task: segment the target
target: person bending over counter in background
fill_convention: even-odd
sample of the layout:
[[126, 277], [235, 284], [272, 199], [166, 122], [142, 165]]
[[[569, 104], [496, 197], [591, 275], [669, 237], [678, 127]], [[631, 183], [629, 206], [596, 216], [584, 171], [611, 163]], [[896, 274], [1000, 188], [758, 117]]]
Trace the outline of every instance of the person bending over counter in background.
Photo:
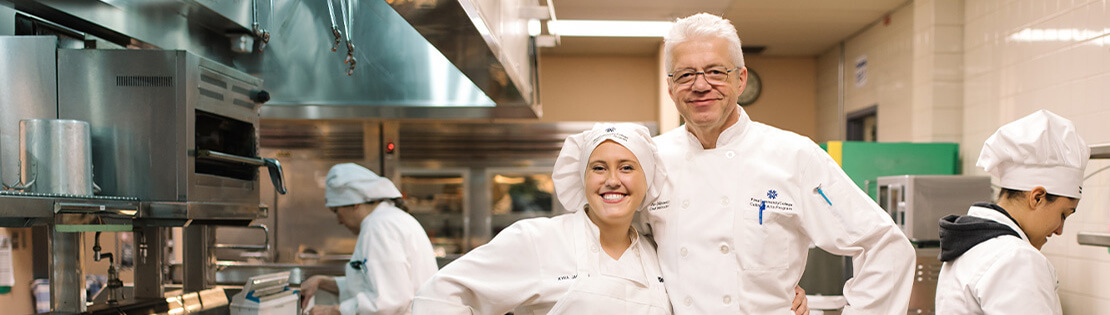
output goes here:
[[1075, 212], [1082, 193], [1081, 186], [1091, 150], [1078, 135], [1072, 122], [1044, 109], [1000, 127], [985, 143], [976, 164], [998, 179], [1001, 189], [997, 204], [978, 203], [970, 207], [966, 216], [950, 215], [940, 221], [941, 253], [939, 258], [943, 263], [937, 284], [936, 303], [937, 314], [1063, 314], [1058, 293], [1058, 280], [1053, 266], [1040, 250], [1050, 236], [1062, 234], [1065, 219]]
[[339, 223], [359, 235], [350, 261], [345, 267], [345, 277], [313, 276], [301, 284], [303, 310], [319, 289], [339, 295], [340, 305], [316, 305], [307, 311], [311, 314], [340, 314], [345, 315], [362, 314], [409, 314], [412, 300], [418, 288], [438, 270], [431, 242], [420, 224], [408, 213], [401, 199], [402, 195], [390, 180], [379, 176], [368, 169], [353, 163], [336, 164], [329, 170], [326, 180], [326, 207], [337, 215]]

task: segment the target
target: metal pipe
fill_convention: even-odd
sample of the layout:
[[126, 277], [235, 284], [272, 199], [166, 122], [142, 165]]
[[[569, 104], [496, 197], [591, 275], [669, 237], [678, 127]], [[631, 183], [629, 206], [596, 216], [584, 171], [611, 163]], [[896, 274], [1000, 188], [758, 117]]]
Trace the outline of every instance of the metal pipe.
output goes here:
[[183, 250], [184, 261], [182, 261], [183, 271], [183, 288], [185, 292], [192, 292], [201, 291], [208, 288], [210, 284], [214, 283], [215, 277], [215, 263], [216, 259], [214, 250], [215, 232], [214, 227], [202, 224], [194, 224], [183, 228], [184, 247]]
[[83, 239], [81, 233], [57, 232], [54, 226], [50, 226], [51, 259], [50, 264], [51, 275], [50, 280], [50, 302], [52, 311], [60, 313], [80, 313], [86, 311], [86, 298], [84, 278], [81, 264], [82, 260]]
[[839, 44], [839, 52], [840, 50], [838, 65], [838, 77], [837, 82], [838, 86], [837, 101], [837, 112], [838, 140], [846, 140], [846, 125], [845, 102], [845, 96], [846, 88], [844, 76], [845, 76], [845, 42], [841, 41]]

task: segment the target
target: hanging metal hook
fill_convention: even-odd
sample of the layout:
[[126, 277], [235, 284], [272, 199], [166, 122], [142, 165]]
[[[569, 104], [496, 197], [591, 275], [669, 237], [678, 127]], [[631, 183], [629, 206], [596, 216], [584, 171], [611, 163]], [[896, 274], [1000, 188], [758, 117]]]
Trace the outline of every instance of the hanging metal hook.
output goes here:
[[[262, 28], [258, 20], [258, 11], [257, 4], [258, 0], [252, 0], [252, 16], [253, 20], [252, 25], [252, 35], [259, 39], [258, 51], [263, 52], [268, 43], [270, 39], [270, 33], [267, 29]], [[270, 0], [271, 22], [272, 20], [273, 2]]]
[[336, 21], [334, 8], [332, 0], [324, 0], [328, 2], [327, 3], [329, 11], [329, 16], [331, 23], [332, 34], [334, 37], [334, 43], [331, 49], [333, 52], [337, 51], [343, 36]]

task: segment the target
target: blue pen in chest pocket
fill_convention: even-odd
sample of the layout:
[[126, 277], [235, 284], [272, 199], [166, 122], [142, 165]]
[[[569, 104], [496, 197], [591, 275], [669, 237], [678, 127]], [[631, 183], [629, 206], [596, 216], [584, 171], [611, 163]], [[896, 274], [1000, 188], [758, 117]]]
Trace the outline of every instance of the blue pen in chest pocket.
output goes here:
[[766, 201], [761, 201], [759, 208], [759, 224], [762, 225], [763, 223], [763, 213], [766, 208]]

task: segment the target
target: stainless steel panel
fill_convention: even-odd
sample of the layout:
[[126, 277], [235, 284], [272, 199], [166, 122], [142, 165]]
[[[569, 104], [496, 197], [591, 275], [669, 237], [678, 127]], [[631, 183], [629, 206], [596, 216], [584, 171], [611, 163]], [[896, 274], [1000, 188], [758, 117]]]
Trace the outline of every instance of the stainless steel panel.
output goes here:
[[534, 80], [535, 65], [527, 31], [527, 18], [522, 17], [523, 7], [538, 5], [537, 1], [507, 1], [459, 0], [455, 1], [434, 1], [430, 2], [398, 1], [387, 2], [432, 44], [436, 47], [478, 86], [486, 92], [499, 106], [508, 105], [526, 106], [532, 103], [538, 83]]
[[189, 84], [181, 81], [185, 66], [185, 52], [145, 51], [120, 51], [85, 50], [58, 50], [59, 78], [59, 117], [89, 121], [92, 129], [94, 175], [104, 194], [110, 195], [139, 197], [144, 200], [179, 201], [186, 195], [187, 178], [177, 174], [186, 169], [186, 151], [189, 135], [193, 134], [193, 125], [184, 118], [191, 114], [182, 101], [195, 97], [179, 86]]
[[[286, 263], [294, 262], [298, 251], [302, 247], [320, 252], [325, 251], [342, 254], [352, 248], [343, 248], [345, 244], [353, 246], [356, 235], [339, 225], [336, 216], [324, 207], [324, 180], [328, 171], [334, 164], [346, 162], [358, 163], [378, 173], [382, 173], [382, 121], [311, 121], [263, 120], [261, 129], [261, 156], [281, 159], [287, 178], [289, 194], [276, 196], [267, 190], [263, 191], [262, 201], [270, 203], [273, 209], [271, 217], [254, 223], [264, 223], [274, 228], [273, 245], [277, 255], [276, 261]], [[234, 231], [221, 232], [220, 241], [232, 243], [249, 243], [257, 237]]]
[[86, 307], [85, 303], [86, 297], [83, 269], [81, 264], [84, 250], [82, 233], [75, 233], [57, 232], [52, 225], [50, 231], [51, 254], [50, 267], [51, 272], [50, 285], [50, 303], [52, 312], [69, 313], [79, 313], [85, 311]]
[[1077, 242], [1082, 245], [1110, 247], [1110, 233], [1083, 232], [1079, 232], [1077, 236]]
[[[283, 27], [273, 29], [273, 36], [261, 66], [256, 69], [244, 64], [247, 68], [262, 73], [268, 89], [273, 92], [273, 99], [264, 106], [263, 115], [269, 118], [327, 118], [388, 117], [377, 110], [365, 111], [351, 108], [386, 106], [392, 108], [410, 106], [425, 106], [443, 112], [452, 112], [454, 107], [492, 107], [496, 103], [466, 76], [476, 74], [459, 70], [384, 1], [360, 1], [351, 34], [358, 63], [352, 76], [346, 75], [345, 48], [332, 53], [333, 40], [328, 8], [325, 1], [279, 1], [275, 2], [275, 24]], [[492, 69], [491, 59], [484, 59], [486, 77]], [[285, 106], [316, 106], [317, 109], [284, 109]], [[279, 114], [290, 110], [301, 111], [295, 114]]]
[[[342, 103], [322, 103], [325, 105], [314, 105], [320, 103], [310, 103], [313, 105], [298, 105], [290, 103], [285, 105], [274, 105], [282, 103], [268, 102], [261, 110], [261, 117], [279, 119], [339, 119], [362, 118], [388, 119], [393, 118], [448, 119], [523, 119], [537, 118], [539, 111], [523, 106], [501, 106], [493, 107], [471, 106], [438, 106], [416, 107], [409, 105], [394, 106], [384, 105], [365, 106]], [[274, 87], [268, 83], [268, 88]]]
[[911, 289], [909, 305], [907, 314], [935, 314], [935, 300], [938, 280], [942, 264], [938, 259], [940, 252], [940, 248], [933, 248], [920, 248], [916, 249], [916, 256], [914, 274], [914, 281]]
[[221, 1], [219, 6], [201, 5], [212, 1], [195, 0], [189, 1], [156, 1], [134, 0], [91, 1], [43, 0], [39, 1], [15, 0], [15, 9], [48, 19], [55, 23], [102, 38], [123, 46], [185, 50], [225, 64], [231, 64], [234, 56], [226, 33], [246, 33], [250, 28], [237, 27], [227, 19], [220, 20], [218, 16], [237, 16], [244, 12], [249, 12], [251, 1]]
[[[56, 38], [51, 36], [0, 36], [0, 92], [0, 131], [0, 180], [10, 185], [18, 181], [17, 162], [19, 158], [19, 120], [33, 118], [51, 119], [57, 118], [57, 103]], [[0, 14], [6, 17], [5, 8], [0, 6]], [[0, 23], [5, 19], [0, 16]]]
[[[552, 167], [566, 137], [593, 128], [594, 122], [528, 123], [441, 122], [406, 121], [400, 125], [401, 146], [404, 150], [401, 162], [407, 167], [427, 167], [428, 162], [448, 166], [547, 166]], [[644, 123], [654, 135], [658, 125], [653, 122]]]
[[[278, 196], [277, 201], [278, 206], [273, 215], [276, 219], [276, 237], [274, 245], [278, 256], [276, 261], [286, 263], [295, 262], [298, 251], [302, 249], [310, 249], [318, 253], [341, 254], [350, 254], [357, 236], [338, 223], [337, 216], [324, 207], [325, 179], [328, 171], [334, 164], [352, 161], [320, 160], [306, 160], [297, 158], [297, 152], [291, 152], [294, 156], [285, 158], [283, 162], [288, 171], [290, 188], [288, 194]], [[359, 161], [354, 161], [377, 172], [372, 165]], [[236, 242], [237, 240], [220, 239], [226, 242]], [[351, 245], [347, 249], [344, 244]]]
[[163, 298], [165, 292], [163, 287], [164, 277], [165, 252], [167, 236], [167, 229], [160, 227], [135, 227], [135, 237], [137, 244], [135, 255], [134, 284], [134, 298]]
[[[268, 6], [268, 1], [258, 0], [236, 1], [206, 0], [185, 0], [186, 8], [186, 16], [193, 21], [198, 21], [207, 27], [219, 32], [234, 33], [234, 32], [245, 33], [251, 30], [251, 24], [254, 22], [252, 4]], [[258, 18], [266, 18], [266, 15], [262, 15]], [[266, 6], [262, 9], [269, 9]]]
[[1107, 144], [1102, 144], [1090, 145], [1090, 151], [1091, 149], [1090, 158], [1093, 159], [1106, 159], [1110, 158], [1110, 143], [1105, 143]]
[[10, 36], [15, 35], [15, 17], [16, 11], [12, 8], [10, 3], [0, 2], [0, 36]]
[[215, 269], [211, 267], [214, 266], [216, 261], [214, 252], [215, 238], [215, 227], [201, 224], [187, 226], [183, 228], [183, 256], [187, 258], [183, 264], [183, 288], [185, 292], [191, 292], [203, 290], [209, 287], [215, 282]]
[[963, 214], [974, 202], [987, 202], [991, 200], [990, 176], [935, 175], [903, 175], [880, 177], [876, 180], [879, 186], [879, 205], [888, 212], [910, 240], [914, 242], [939, 242], [939, 221], [942, 217], [952, 214]]
[[217, 284], [230, 285], [240, 285], [245, 283], [249, 278], [254, 276], [279, 272], [292, 272], [288, 283], [298, 285], [313, 275], [320, 275], [341, 276], [344, 274], [345, 262], [338, 263], [310, 265], [286, 264], [254, 264], [222, 263], [217, 265], [218, 270], [215, 275], [215, 280]]

